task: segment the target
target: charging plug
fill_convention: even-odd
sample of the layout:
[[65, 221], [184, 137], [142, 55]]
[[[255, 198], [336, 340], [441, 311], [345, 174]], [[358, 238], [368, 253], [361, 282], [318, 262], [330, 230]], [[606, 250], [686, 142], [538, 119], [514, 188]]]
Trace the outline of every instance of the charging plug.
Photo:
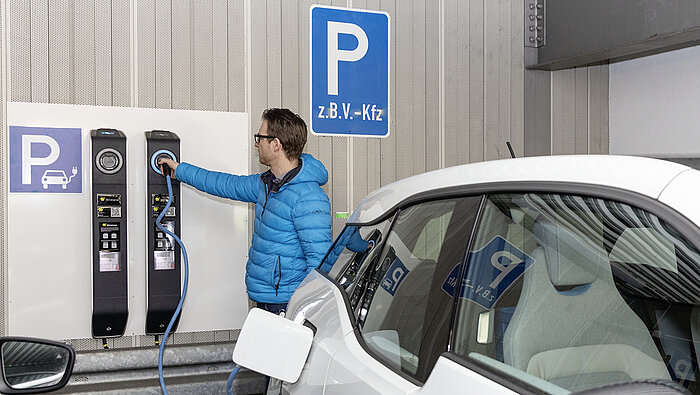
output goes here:
[[161, 171], [161, 174], [165, 177], [170, 176], [171, 174], [171, 168], [165, 163], [161, 163], [160, 165], [162, 173]]

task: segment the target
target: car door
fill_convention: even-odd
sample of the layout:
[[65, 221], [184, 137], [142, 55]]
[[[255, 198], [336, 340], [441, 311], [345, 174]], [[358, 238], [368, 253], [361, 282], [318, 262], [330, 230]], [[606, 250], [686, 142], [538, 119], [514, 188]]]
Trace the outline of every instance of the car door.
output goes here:
[[[352, 285], [346, 288], [351, 307], [357, 323], [355, 330], [345, 335], [338, 349], [331, 357], [325, 382], [325, 393], [366, 394], [408, 393], [416, 390], [426, 381], [441, 354], [447, 349], [454, 304], [453, 296], [457, 278], [481, 199], [473, 196], [437, 200], [404, 206], [394, 215], [389, 232], [379, 244], [370, 262], [360, 269]], [[341, 280], [344, 273], [336, 273], [334, 268], [336, 278]]]

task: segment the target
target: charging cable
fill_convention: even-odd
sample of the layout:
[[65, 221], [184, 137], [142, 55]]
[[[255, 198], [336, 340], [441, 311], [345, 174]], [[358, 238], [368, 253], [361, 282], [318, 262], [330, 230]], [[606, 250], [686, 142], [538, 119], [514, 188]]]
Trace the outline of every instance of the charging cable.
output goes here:
[[181, 310], [183, 304], [185, 300], [188, 286], [189, 267], [188, 262], [188, 258], [185, 246], [177, 235], [162, 226], [161, 221], [173, 202], [173, 196], [170, 173], [170, 169], [167, 165], [163, 164], [163, 174], [166, 175], [166, 179], [169, 197], [165, 207], [157, 218], [156, 224], [159, 229], [176, 240], [182, 250], [183, 254], [185, 268], [185, 272], [183, 290], [179, 303], [167, 327], [160, 345], [160, 348], [158, 360], [158, 370], [161, 389], [164, 395], [168, 395], [164, 380], [163, 371], [163, 358], [165, 345], [169, 334]]
[[229, 377], [227, 381], [227, 386], [226, 390], [228, 395], [234, 395], [233, 390], [233, 382], [235, 378], [236, 375], [240, 369], [240, 365], [235, 365], [235, 366]]

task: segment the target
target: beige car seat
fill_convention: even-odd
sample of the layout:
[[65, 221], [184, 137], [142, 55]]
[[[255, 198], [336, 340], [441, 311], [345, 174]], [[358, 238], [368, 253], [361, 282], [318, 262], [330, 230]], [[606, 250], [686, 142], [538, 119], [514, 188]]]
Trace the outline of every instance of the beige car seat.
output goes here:
[[615, 287], [607, 255], [602, 247], [594, 247], [591, 241], [540, 217], [532, 228], [539, 246], [533, 251], [534, 262], [524, 274], [522, 292], [511, 321], [504, 335], [504, 362], [514, 367], [567, 389], [574, 391], [609, 383], [641, 379], [671, 379], [645, 324], [628, 306]]

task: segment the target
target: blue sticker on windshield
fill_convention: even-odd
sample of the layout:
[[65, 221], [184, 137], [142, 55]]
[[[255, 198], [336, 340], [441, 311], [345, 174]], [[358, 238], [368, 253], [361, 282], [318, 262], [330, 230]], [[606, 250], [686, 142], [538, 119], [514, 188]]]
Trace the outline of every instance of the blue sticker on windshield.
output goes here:
[[389, 292], [393, 297], [400, 284], [409, 272], [409, 271], [406, 267], [397, 256], [394, 261], [386, 273], [384, 277], [381, 282], [380, 286], [388, 292]]
[[521, 277], [527, 268], [534, 263], [534, 259], [520, 250], [501, 236], [495, 236], [488, 244], [479, 250], [471, 252], [468, 257], [467, 270], [463, 279], [460, 297], [472, 300], [485, 308], [490, 309], [512, 284]]

